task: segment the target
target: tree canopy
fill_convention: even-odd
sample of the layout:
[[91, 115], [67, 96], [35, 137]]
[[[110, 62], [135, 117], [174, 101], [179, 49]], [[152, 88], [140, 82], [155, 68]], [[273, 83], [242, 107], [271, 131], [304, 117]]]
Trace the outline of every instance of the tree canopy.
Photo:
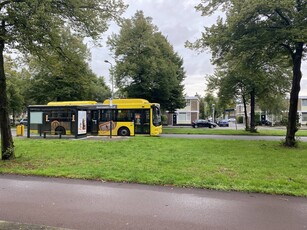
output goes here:
[[3, 54], [5, 49], [10, 50], [15, 49], [24, 54], [31, 54], [43, 58], [47, 57], [48, 51], [52, 50], [63, 54], [61, 39], [62, 29], [65, 27], [72, 31], [72, 33], [82, 37], [90, 37], [96, 41], [108, 28], [108, 22], [111, 20], [119, 20], [121, 15], [126, 7], [122, 0], [47, 0], [43, 1], [39, 0], [10, 0], [10, 1], [0, 1], [0, 18], [1, 22], [0, 27], [0, 117], [2, 156], [3, 160], [14, 158], [14, 146], [9, 124], [8, 109], [7, 87], [6, 76], [4, 70], [4, 61]]
[[129, 97], [137, 97], [147, 99], [151, 101], [160, 103], [162, 108], [170, 111], [174, 111], [178, 108], [184, 107], [185, 103], [183, 93], [184, 87], [182, 83], [185, 77], [182, 58], [174, 51], [172, 47], [156, 26], [152, 24], [152, 19], [144, 16], [143, 11], [138, 11], [131, 19], [127, 19], [122, 22], [119, 34], [113, 34], [108, 40], [108, 44], [115, 57], [116, 63], [114, 74], [116, 84], [121, 93]]
[[225, 11], [225, 19], [219, 18], [216, 24], [206, 28], [203, 36], [194, 43], [189, 45], [193, 48], [201, 50], [206, 47], [211, 49], [215, 63], [220, 64], [226, 56], [239, 59], [248, 57], [251, 61], [254, 56], [260, 61], [261, 65], [266, 66], [270, 66], [271, 60], [277, 60], [286, 59], [292, 69], [292, 83], [290, 95], [290, 101], [287, 131], [285, 143], [288, 146], [295, 146], [295, 132], [297, 131], [296, 120], [298, 97], [300, 89], [300, 83], [302, 75], [301, 70], [301, 64], [303, 56], [306, 55], [307, 29], [307, 3], [303, 0], [275, 0], [271, 1], [259, 0], [232, 0], [228, 1], [222, 0], [202, 0], [200, 4], [196, 7], [205, 17], [219, 10]]
[[86, 45], [82, 44], [82, 39], [76, 36], [72, 36], [67, 29], [64, 28], [61, 36], [61, 53], [59, 53], [54, 50], [49, 50], [47, 57], [43, 59], [32, 56], [28, 57], [30, 66], [29, 71], [32, 77], [29, 80], [31, 84], [30, 84], [27, 95], [37, 104], [44, 104], [50, 101], [93, 100], [97, 97], [97, 93], [96, 89], [102, 91], [100, 95], [105, 94], [105, 100], [110, 92], [105, 85], [101, 85], [101, 80], [104, 82], [104, 79], [98, 80], [95, 74], [90, 69], [88, 64], [89, 54]]

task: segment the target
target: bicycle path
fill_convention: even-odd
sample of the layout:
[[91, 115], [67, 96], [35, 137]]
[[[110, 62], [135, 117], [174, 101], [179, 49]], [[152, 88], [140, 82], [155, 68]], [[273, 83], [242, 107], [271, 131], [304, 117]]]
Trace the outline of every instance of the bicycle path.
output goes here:
[[168, 186], [153, 186], [136, 184], [114, 183], [106, 183], [102, 181], [93, 181], [11, 175], [0, 174], [0, 220], [7, 221], [17, 224], [22, 223], [26, 226], [37, 226], [43, 229], [55, 229], [59, 228], [70, 229], [166, 229], [170, 230], [193, 229], [239, 229], [259, 229], [284, 230], [307, 229], [307, 197], [296, 197], [233, 192], [214, 191], [202, 189], [180, 188]]

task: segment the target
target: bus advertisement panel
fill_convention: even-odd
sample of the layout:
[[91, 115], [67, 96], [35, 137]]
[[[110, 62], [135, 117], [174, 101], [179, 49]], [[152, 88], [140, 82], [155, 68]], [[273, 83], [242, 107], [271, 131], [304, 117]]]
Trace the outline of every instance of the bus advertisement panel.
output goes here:
[[78, 134], [86, 134], [87, 132], [87, 123], [86, 125], [87, 120], [86, 115], [87, 115], [86, 111], [78, 111]]

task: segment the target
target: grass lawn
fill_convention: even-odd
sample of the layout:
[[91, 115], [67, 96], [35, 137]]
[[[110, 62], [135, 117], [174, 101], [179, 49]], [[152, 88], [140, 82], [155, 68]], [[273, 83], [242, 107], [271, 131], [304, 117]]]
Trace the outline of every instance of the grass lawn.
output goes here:
[[292, 149], [281, 147], [279, 142], [263, 141], [247, 141], [225, 140], [191, 139], [148, 137], [134, 137], [123, 141], [65, 140], [52, 139], [46, 140], [24, 139], [15, 139], [16, 159], [11, 161], [0, 161], [0, 173], [7, 173], [76, 178], [122, 182], [129, 182], [202, 188], [251, 192], [259, 192], [275, 194], [283, 194], [301, 196], [307, 196], [307, 143], [301, 143], [299, 148]]
[[[236, 129], [231, 129], [223, 128], [225, 129], [213, 128], [214, 129], [206, 128], [202, 128], [182, 127], [163, 127], [163, 133], [166, 134], [204, 134], [208, 135], [212, 134], [213, 135], [252, 135], [273, 136], [285, 136], [286, 134], [286, 130], [284, 129], [258, 129], [258, 133], [251, 133], [241, 129], [235, 130]], [[307, 130], [305, 129], [303, 130], [299, 130], [296, 134], [296, 136], [307, 136]]]

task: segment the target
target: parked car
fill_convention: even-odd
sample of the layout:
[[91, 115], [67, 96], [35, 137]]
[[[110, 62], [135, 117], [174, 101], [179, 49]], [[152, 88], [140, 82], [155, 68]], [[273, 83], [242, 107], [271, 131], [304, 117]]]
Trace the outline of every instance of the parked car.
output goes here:
[[229, 127], [229, 122], [226, 120], [221, 120], [218, 122], [218, 126], [221, 127]]
[[263, 125], [268, 126], [272, 126], [272, 122], [267, 120], [261, 122], [262, 124]]
[[200, 120], [196, 120], [192, 122], [192, 127], [195, 128], [202, 127], [215, 128], [216, 126], [216, 124], [212, 122], [206, 120], [198, 119]]
[[24, 125], [27, 126], [28, 122], [27, 118], [22, 118], [24, 119], [21, 119], [19, 123], [20, 125]]
[[230, 118], [229, 117], [228, 122], [236, 122], [236, 119], [234, 118]]

